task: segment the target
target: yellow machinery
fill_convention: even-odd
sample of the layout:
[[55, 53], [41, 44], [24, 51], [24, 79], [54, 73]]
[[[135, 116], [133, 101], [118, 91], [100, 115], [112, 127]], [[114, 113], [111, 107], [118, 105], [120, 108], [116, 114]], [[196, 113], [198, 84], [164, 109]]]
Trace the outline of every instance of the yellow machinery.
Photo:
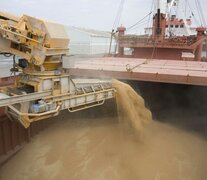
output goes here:
[[[20, 18], [4, 13], [0, 13], [0, 50], [1, 54], [9, 55], [8, 54], [14, 55], [14, 66], [12, 69], [13, 72], [20, 72], [16, 79], [15, 85], [11, 87], [7, 87], [1, 88], [0, 99], [0, 107], [6, 107], [6, 113], [10, 119], [19, 120], [25, 128], [29, 127], [31, 122], [55, 116], [57, 116], [61, 110], [67, 109], [71, 112], [77, 111], [96, 106], [101, 105], [108, 99], [113, 98], [115, 94], [115, 90], [111, 85], [110, 81], [99, 80], [95, 79], [71, 79], [70, 75], [62, 68], [63, 57], [65, 62], [70, 61], [67, 55], [69, 51], [68, 47], [69, 41], [64, 26], [51, 22], [49, 22], [25, 15]], [[15, 62], [15, 56], [18, 56], [18, 62]]]

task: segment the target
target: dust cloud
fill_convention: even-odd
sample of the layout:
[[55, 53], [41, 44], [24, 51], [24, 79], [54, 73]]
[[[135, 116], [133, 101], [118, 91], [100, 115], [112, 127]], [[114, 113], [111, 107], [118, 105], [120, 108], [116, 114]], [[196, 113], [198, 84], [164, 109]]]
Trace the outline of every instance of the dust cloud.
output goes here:
[[[117, 99], [118, 105], [113, 101], [109, 101], [103, 106], [71, 114], [66, 111], [56, 118], [57, 122], [39, 134], [15, 156], [0, 169], [0, 180], [28, 180], [38, 180], [54, 179], [63, 180], [67, 179], [74, 180], [176, 180], [207, 180], [207, 160], [206, 156], [207, 148], [207, 141], [205, 137], [173, 126], [169, 124], [151, 120], [151, 113], [145, 107], [144, 100], [138, 95], [128, 86], [115, 81], [114, 83], [118, 90]], [[128, 123], [132, 128], [126, 128], [125, 123], [120, 122], [119, 114], [129, 118]], [[135, 133], [130, 129], [135, 129], [143, 132], [142, 138], [137, 139]], [[115, 111], [118, 107], [118, 113]]]

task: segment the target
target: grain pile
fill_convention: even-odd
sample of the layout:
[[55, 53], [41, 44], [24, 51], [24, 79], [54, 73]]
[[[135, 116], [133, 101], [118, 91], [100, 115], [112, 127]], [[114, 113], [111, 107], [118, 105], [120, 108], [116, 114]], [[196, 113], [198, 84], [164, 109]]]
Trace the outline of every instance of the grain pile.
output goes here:
[[[115, 112], [116, 108], [113, 102], [107, 102], [102, 106], [71, 114], [66, 111], [61, 113], [61, 115], [55, 118], [57, 122], [38, 135], [15, 156], [0, 168], [0, 180], [62, 180], [159, 180], [207, 180], [207, 160], [206, 156], [207, 148], [206, 134], [197, 134], [190, 131], [183, 130], [166, 123], [161, 123], [157, 121], [152, 121], [150, 111], [145, 108], [144, 100], [131, 89], [128, 85], [115, 81], [114, 84], [118, 90], [117, 99], [118, 107], [119, 111], [118, 116], [124, 116], [121, 121]], [[137, 140], [136, 134], [132, 133], [134, 128], [137, 132], [143, 131], [143, 135], [141, 140]], [[127, 132], [123, 122], [128, 122], [133, 128], [127, 128]], [[191, 116], [186, 123], [189, 124]], [[197, 116], [197, 122], [199, 122], [199, 116]]]

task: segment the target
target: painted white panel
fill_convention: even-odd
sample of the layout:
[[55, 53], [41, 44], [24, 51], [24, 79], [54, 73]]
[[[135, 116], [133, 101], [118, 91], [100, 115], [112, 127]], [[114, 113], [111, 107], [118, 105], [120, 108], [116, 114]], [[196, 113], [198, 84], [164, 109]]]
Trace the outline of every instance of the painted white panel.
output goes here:
[[68, 93], [69, 89], [69, 84], [68, 77], [61, 78], [61, 82], [60, 80], [61, 86], [61, 93]]
[[44, 80], [43, 83], [43, 88], [42, 86], [43, 90], [42, 88], [43, 91], [49, 90], [52, 90], [52, 82], [53, 84], [52, 80], [48, 79], [50, 80]]

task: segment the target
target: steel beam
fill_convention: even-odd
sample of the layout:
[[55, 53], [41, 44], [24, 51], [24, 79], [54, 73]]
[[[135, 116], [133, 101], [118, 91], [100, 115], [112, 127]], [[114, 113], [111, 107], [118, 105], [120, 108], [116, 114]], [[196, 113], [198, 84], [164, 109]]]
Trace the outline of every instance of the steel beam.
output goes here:
[[41, 92], [33, 93], [22, 95], [12, 96], [8, 98], [6, 98], [0, 99], [0, 107], [2, 107], [14, 104], [21, 103], [25, 102], [32, 101], [43, 98], [44, 97], [52, 95], [52, 91], [44, 91], [46, 92]]

